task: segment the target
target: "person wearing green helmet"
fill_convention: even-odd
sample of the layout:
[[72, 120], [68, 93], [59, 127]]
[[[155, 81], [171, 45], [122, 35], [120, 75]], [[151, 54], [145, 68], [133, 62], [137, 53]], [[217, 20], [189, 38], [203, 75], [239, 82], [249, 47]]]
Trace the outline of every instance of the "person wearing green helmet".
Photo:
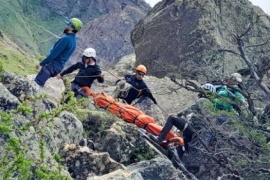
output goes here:
[[83, 24], [79, 19], [75, 18], [71, 18], [69, 21], [65, 21], [67, 25], [66, 26], [63, 32], [65, 36], [59, 39], [54, 45], [45, 59], [41, 61], [37, 66], [36, 64], [36, 69], [40, 69], [40, 70], [35, 79], [35, 81], [40, 87], [44, 87], [44, 86], [46, 82], [50, 77], [54, 77], [62, 71], [65, 65], [65, 64], [73, 53], [76, 48], [76, 36], [75, 36], [78, 31], [80, 31], [83, 26]]
[[75, 30], [74, 33], [79, 32], [77, 31], [81, 31], [79, 30], [83, 27], [83, 23], [78, 19], [76, 18], [72, 18], [68, 21], [65, 21], [66, 24], [70, 26]]

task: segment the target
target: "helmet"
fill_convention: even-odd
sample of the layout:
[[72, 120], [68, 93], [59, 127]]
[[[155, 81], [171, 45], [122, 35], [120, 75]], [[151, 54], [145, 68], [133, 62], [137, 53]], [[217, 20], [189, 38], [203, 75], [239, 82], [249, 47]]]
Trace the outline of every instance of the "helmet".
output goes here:
[[205, 83], [207, 84], [204, 84], [200, 87], [202, 88], [209, 91], [213, 93], [216, 93], [216, 87], [213, 85], [209, 83]]
[[75, 18], [71, 18], [70, 20], [66, 22], [68, 24], [73, 26], [76, 31], [79, 31], [83, 26], [83, 24], [79, 19]]
[[136, 71], [138, 71], [142, 72], [146, 74], [147, 70], [147, 68], [143, 65], [139, 65], [138, 67], [137, 65]]
[[83, 55], [87, 57], [91, 57], [96, 58], [96, 53], [95, 49], [91, 48], [86, 48], [83, 53]]
[[242, 78], [241, 74], [237, 73], [232, 73], [230, 78], [235, 80], [240, 83], [242, 82]]

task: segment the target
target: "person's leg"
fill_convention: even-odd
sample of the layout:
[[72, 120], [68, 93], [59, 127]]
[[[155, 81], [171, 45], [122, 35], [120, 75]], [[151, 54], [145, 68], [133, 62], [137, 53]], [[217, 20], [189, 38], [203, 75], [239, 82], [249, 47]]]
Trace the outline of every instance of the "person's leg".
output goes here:
[[37, 76], [36, 75], [35, 81], [39, 86], [44, 87], [44, 86], [46, 82], [50, 77], [55, 77], [58, 73], [62, 72], [60, 71], [62, 70], [57, 68], [51, 63], [47, 65], [42, 67], [40, 71]]
[[78, 98], [77, 99], [81, 98], [81, 96], [79, 92], [80, 86], [77, 84], [73, 82], [71, 84], [71, 88], [74, 93], [74, 97]]
[[157, 138], [158, 142], [161, 144], [162, 142], [165, 138], [168, 133], [172, 128], [173, 126], [173, 122], [175, 118], [174, 119], [172, 115], [168, 115], [170, 116], [168, 117], [165, 125], [162, 129], [160, 133]]
[[162, 142], [165, 138], [167, 134], [172, 128], [174, 126], [178, 129], [183, 132], [184, 141], [187, 142], [186, 144], [191, 141], [194, 133], [195, 133], [193, 127], [192, 129], [185, 120], [185, 119], [172, 115], [170, 115], [167, 120], [167, 121], [165, 125], [158, 136], [157, 141], [161, 144]]
[[39, 86], [44, 87], [44, 86], [46, 82], [50, 77], [51, 76], [50, 73], [46, 67], [42, 67], [40, 71], [37, 75], [35, 79], [35, 81]]
[[181, 131], [184, 131], [187, 127], [188, 125], [185, 119], [182, 118], [177, 116], [171, 115], [170, 118], [174, 119], [172, 121], [174, 126]]
[[195, 132], [193, 128], [189, 127], [191, 126], [189, 124], [187, 127], [183, 132], [184, 141], [186, 142], [190, 142], [191, 141], [193, 136]]
[[184, 119], [173, 115], [169, 115], [169, 117], [168, 117], [165, 125], [161, 131], [157, 139], [159, 143], [163, 143], [162, 142], [165, 138], [166, 136], [172, 128], [174, 126], [176, 126], [179, 130], [183, 130], [185, 128], [186, 122]]
[[85, 86], [83, 88], [82, 86], [79, 90], [79, 92], [83, 97], [87, 97], [91, 96], [91, 91], [89, 87]]
[[172, 122], [174, 126], [182, 132], [183, 132], [183, 137], [185, 142], [190, 142], [192, 139], [194, 133], [195, 133], [193, 128], [188, 124], [186, 120], [177, 116], [172, 116], [169, 118], [172, 118], [171, 122]]

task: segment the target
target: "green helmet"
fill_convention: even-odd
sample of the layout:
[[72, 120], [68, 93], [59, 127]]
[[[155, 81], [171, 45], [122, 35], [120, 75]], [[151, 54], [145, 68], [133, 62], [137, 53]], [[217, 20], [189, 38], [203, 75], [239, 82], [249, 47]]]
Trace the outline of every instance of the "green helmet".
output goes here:
[[78, 19], [76, 18], [72, 18], [69, 20], [69, 24], [71, 24], [74, 28], [77, 32], [78, 31], [83, 27], [83, 23]]

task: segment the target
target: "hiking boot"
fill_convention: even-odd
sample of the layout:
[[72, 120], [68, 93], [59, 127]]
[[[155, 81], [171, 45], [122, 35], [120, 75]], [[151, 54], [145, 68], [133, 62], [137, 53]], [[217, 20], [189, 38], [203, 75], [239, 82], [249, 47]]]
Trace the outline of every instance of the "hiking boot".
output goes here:
[[[176, 148], [177, 152], [177, 153], [180, 159], [181, 159], [186, 151], [185, 148], [184, 148], [180, 146], [179, 146]], [[185, 147], [186, 145], [187, 144], [189, 143], [185, 143]]]
[[189, 142], [192, 141], [193, 137], [194, 139], [194, 134], [196, 134], [194, 129], [190, 127], [192, 126], [190, 125], [188, 125], [188, 126], [183, 133], [183, 136], [185, 140], [185, 142]]

